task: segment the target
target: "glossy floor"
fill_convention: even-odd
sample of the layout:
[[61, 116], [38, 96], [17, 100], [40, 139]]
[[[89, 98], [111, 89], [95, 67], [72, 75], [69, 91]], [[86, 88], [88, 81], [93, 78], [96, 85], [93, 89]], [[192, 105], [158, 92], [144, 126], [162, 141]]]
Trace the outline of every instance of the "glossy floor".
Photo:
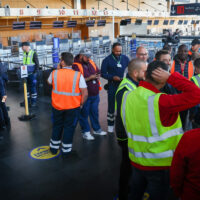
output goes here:
[[[10, 114], [12, 127], [10, 133], [4, 131], [4, 138], [0, 143], [0, 199], [3, 200], [87, 200], [113, 200], [117, 193], [119, 173], [119, 165], [121, 157], [119, 148], [114, 134], [110, 134], [106, 136], [95, 136], [95, 141], [87, 141], [83, 139], [78, 125], [74, 138], [73, 149], [76, 150], [77, 154], [63, 160], [61, 156], [50, 160], [35, 160], [29, 157], [30, 151], [36, 147], [49, 144], [49, 140], [51, 136], [51, 106], [49, 97], [40, 96], [38, 109], [35, 110], [36, 118], [31, 121], [25, 122], [18, 121], [18, 117], [24, 113], [24, 108], [19, 107], [19, 103], [23, 98], [23, 94], [19, 92], [19, 89], [15, 87], [8, 87], [8, 99], [7, 104], [10, 108]], [[107, 96], [105, 91], [101, 91], [100, 114], [100, 120], [103, 130], [107, 129], [106, 121], [107, 101]]]
[[[105, 136], [95, 136], [95, 141], [87, 141], [82, 138], [79, 126], [77, 127], [74, 139], [73, 149], [78, 153], [64, 160], [60, 156], [51, 160], [35, 160], [29, 157], [29, 152], [34, 148], [43, 145], [48, 145], [51, 134], [51, 106], [49, 97], [40, 96], [39, 105], [36, 113], [36, 118], [31, 121], [25, 122], [18, 121], [18, 117], [24, 113], [24, 108], [19, 107], [19, 103], [23, 98], [23, 94], [15, 87], [8, 87], [8, 99], [7, 104], [10, 108], [9, 114], [11, 119], [12, 127], [10, 133], [4, 131], [4, 138], [0, 143], [0, 199], [5, 200], [13, 199], [18, 200], [32, 199], [39, 200], [61, 200], [65, 199], [70, 200], [107, 200], [112, 199], [117, 193], [118, 176], [120, 157], [120, 152], [114, 135], [112, 134]], [[101, 95], [100, 118], [102, 129], [106, 131], [106, 121], [107, 97], [105, 91]]]

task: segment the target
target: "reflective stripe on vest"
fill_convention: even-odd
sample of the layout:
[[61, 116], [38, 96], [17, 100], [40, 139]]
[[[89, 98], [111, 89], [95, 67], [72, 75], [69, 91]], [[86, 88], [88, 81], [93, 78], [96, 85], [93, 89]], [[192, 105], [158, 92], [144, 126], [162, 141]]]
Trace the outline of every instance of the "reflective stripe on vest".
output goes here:
[[173, 155], [174, 151], [172, 150], [167, 151], [159, 153], [148, 153], [140, 152], [136, 152], [132, 149], [129, 148], [130, 153], [132, 153], [135, 157], [140, 158], [155, 159], [164, 158], [173, 157]]
[[[160, 121], [159, 110], [159, 98], [161, 94], [156, 94], [151, 91], [149, 93], [147, 89], [140, 87], [133, 92], [126, 92], [123, 97], [121, 111], [122, 120], [126, 131], [128, 136], [128, 140], [129, 154], [131, 161], [144, 166], [170, 166], [174, 150], [179, 141], [182, 136], [183, 132], [181, 125], [180, 117], [178, 117], [176, 121], [172, 126], [168, 127], [164, 127]], [[139, 112], [141, 108], [146, 110]], [[139, 106], [141, 102], [143, 106]], [[135, 114], [134, 110], [129, 110], [135, 108]], [[143, 105], [146, 101], [146, 105]], [[144, 97], [140, 96], [143, 95]]]
[[23, 56], [23, 64], [26, 65], [35, 65], [34, 61], [33, 63], [33, 58], [34, 52], [35, 51], [31, 50], [28, 52], [28, 56], [25, 51], [24, 53]]
[[196, 86], [200, 87], [200, 75], [195, 75], [197, 76], [193, 76], [191, 79], [194, 81], [195, 85], [198, 85]]
[[72, 109], [80, 107], [82, 97], [81, 95], [81, 91], [79, 87], [79, 85], [81, 73], [73, 70], [71, 69], [60, 69], [58, 70], [54, 70], [52, 74], [52, 87], [53, 85], [52, 94], [52, 105], [55, 109], [59, 110], [63, 110]]
[[76, 84], [78, 73], [76, 70], [75, 73], [73, 80], [72, 93], [62, 92], [57, 90], [57, 72], [59, 71], [55, 70], [54, 77], [54, 79], [55, 89], [52, 90], [54, 93], [67, 96], [79, 96], [82, 94], [80, 93], [75, 93]]
[[[84, 71], [82, 65], [82, 64], [76, 62], [74, 63], [72, 64], [74, 65], [78, 65], [76, 66], [80, 69], [79, 70], [84, 77]], [[91, 64], [95, 71], [97, 70], [96, 64], [90, 59], [89, 62]], [[100, 80], [99, 82], [98, 80], [99, 84], [99, 91], [103, 90], [102, 89]]]
[[[182, 75], [189, 79], [190, 80], [194, 74], [194, 69], [192, 61], [188, 61], [190, 62], [186, 63], [186, 65]], [[176, 71], [180, 73], [181, 75], [181, 67], [179, 63], [178, 63], [174, 60], [172, 64], [172, 66], [170, 72], [172, 74]], [[178, 65], [179, 67], [176, 66]]]
[[115, 112], [117, 109], [117, 102], [116, 97], [119, 91], [126, 87], [128, 91], [131, 91], [137, 88], [137, 87], [132, 81], [127, 78], [124, 78], [118, 87], [118, 88], [115, 95]]
[[[80, 69], [79, 70], [84, 77], [84, 72], [82, 64], [80, 63], [75, 62], [75, 63], [72, 64], [74, 65], [78, 65], [76, 66]], [[96, 71], [97, 68], [95, 64], [92, 60], [89, 60], [90, 65], [91, 64], [95, 71]]]

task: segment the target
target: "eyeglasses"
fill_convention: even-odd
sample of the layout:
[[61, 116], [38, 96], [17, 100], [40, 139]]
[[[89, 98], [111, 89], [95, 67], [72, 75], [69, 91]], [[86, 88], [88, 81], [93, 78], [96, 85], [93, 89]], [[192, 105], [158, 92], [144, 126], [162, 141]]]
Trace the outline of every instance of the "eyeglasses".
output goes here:
[[148, 56], [147, 52], [146, 54], [139, 53], [138, 55], [143, 56]]

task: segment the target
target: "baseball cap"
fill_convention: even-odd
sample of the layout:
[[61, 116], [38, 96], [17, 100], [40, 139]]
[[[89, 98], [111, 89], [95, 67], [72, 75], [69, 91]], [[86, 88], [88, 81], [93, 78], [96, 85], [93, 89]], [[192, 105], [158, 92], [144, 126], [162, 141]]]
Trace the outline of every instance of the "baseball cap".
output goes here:
[[25, 46], [30, 46], [30, 43], [28, 42], [22, 42], [22, 47]]
[[80, 54], [85, 56], [89, 58], [93, 55], [92, 54], [91, 51], [87, 48], [82, 48], [79, 53]]
[[191, 45], [193, 46], [199, 44], [200, 44], [200, 40], [196, 38], [194, 40], [193, 38]]

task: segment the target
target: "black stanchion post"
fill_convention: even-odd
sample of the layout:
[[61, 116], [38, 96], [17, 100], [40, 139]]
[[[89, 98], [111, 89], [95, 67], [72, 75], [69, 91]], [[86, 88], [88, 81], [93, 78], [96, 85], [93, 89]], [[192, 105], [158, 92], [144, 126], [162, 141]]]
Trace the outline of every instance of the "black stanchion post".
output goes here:
[[[21, 121], [28, 121], [34, 118], [35, 116], [34, 114], [30, 114], [29, 111], [28, 103], [27, 90], [27, 82], [25, 77], [26, 77], [28, 76], [27, 71], [26, 69], [24, 75], [21, 71], [21, 76], [23, 79], [24, 94], [25, 110], [25, 115], [20, 116], [19, 119]], [[26, 67], [27, 66], [22, 66], [21, 69], [22, 71], [22, 67]], [[24, 68], [23, 69], [24, 71]]]

